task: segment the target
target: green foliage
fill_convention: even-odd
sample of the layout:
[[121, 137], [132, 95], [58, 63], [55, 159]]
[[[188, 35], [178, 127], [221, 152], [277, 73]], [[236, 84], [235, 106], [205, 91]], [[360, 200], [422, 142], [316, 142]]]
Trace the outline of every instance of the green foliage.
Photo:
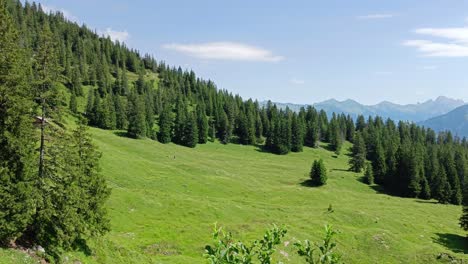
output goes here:
[[78, 113], [77, 103], [77, 99], [75, 94], [73, 93], [72, 93], [70, 98], [69, 107], [71, 112], [75, 114]]
[[133, 138], [141, 138], [146, 137], [147, 133], [146, 115], [145, 110], [145, 105], [143, 99], [137, 94], [133, 91], [129, 96], [128, 115], [128, 122], [129, 122], [127, 131], [129, 136]]
[[26, 74], [25, 70], [27, 66], [25, 57], [20, 48], [18, 40], [18, 34], [10, 17], [7, 12], [5, 1], [0, 0], [0, 110], [0, 218], [0, 244], [7, 243], [17, 238], [26, 228], [34, 213], [35, 199], [36, 194], [33, 190], [33, 185], [37, 177], [37, 171], [34, 167], [37, 163], [34, 152], [36, 136], [32, 126], [32, 92], [26, 82]]
[[37, 208], [32, 222], [24, 235], [26, 239], [30, 239], [46, 249], [46, 253], [55, 259], [59, 259], [63, 250], [70, 250], [83, 243], [88, 237], [103, 234], [109, 230], [109, 222], [104, 204], [109, 194], [104, 178], [99, 173], [99, 161], [100, 155], [92, 143], [84, 125], [79, 125], [72, 135], [51, 126], [47, 128], [49, 137], [54, 138], [54, 143], [46, 145], [44, 159], [44, 172], [37, 185], [36, 191], [41, 195], [37, 201]]
[[171, 142], [172, 138], [172, 123], [173, 125], [172, 116], [172, 111], [171, 107], [168, 103], [163, 109], [159, 117], [158, 126], [159, 124], [159, 129], [158, 138], [159, 142], [163, 143], [167, 143]]
[[459, 220], [459, 223], [462, 228], [466, 231], [468, 231], [468, 184], [465, 184], [463, 195], [462, 210], [462, 214]]
[[364, 179], [365, 183], [370, 185], [374, 184], [374, 182], [373, 169], [371, 163], [368, 163], [365, 170]]
[[197, 118], [198, 138], [198, 143], [202, 144], [207, 143], [208, 139], [208, 120], [205, 113], [204, 107], [200, 106], [197, 106]]
[[247, 245], [240, 241], [236, 242], [234, 240], [231, 233], [225, 233], [221, 228], [217, 228], [215, 224], [215, 228], [213, 234], [214, 246], [208, 245], [205, 248], [205, 258], [208, 259], [210, 264], [245, 264], [254, 263], [253, 261], [256, 256], [260, 264], [271, 264], [272, 256], [276, 251], [275, 247], [281, 244], [282, 238], [286, 235], [287, 231], [284, 227], [278, 227], [274, 225], [271, 229], [267, 230], [262, 239], [256, 240], [249, 245]]
[[303, 143], [304, 139], [303, 132], [304, 130], [302, 122], [295, 112], [292, 117], [292, 121], [291, 128], [292, 132], [291, 147], [291, 151], [296, 152], [302, 152], [303, 150]]
[[327, 170], [322, 159], [318, 159], [320, 160], [314, 160], [310, 173], [310, 177], [313, 185], [318, 186], [325, 185], [327, 181]]
[[[320, 244], [311, 245], [310, 241], [306, 240], [303, 242], [297, 242], [293, 244], [297, 249], [297, 253], [309, 264], [336, 264], [341, 263], [341, 256], [334, 252], [334, 247], [335, 249], [337, 243], [333, 242], [333, 238], [337, 233], [331, 225], [325, 225], [325, 236], [322, 243]], [[317, 254], [314, 253], [317, 252]]]
[[354, 142], [353, 146], [351, 150], [351, 158], [349, 162], [350, 167], [350, 171], [351, 170], [358, 173], [362, 171], [365, 167], [366, 161], [366, 148], [363, 137], [362, 136], [360, 132], [358, 131], [354, 137]]

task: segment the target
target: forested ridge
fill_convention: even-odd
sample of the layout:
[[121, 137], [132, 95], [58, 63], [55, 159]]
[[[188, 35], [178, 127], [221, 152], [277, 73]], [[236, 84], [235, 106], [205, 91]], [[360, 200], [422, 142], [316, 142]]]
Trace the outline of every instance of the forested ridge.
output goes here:
[[[127, 135], [134, 138], [146, 137], [165, 143], [171, 142], [189, 147], [217, 140], [225, 144], [231, 143], [255, 145], [264, 150], [277, 154], [302, 151], [304, 147], [318, 148], [320, 142], [328, 142], [331, 150], [340, 156], [344, 140], [354, 143], [350, 165], [351, 170], [361, 172], [369, 161], [375, 183], [383, 186], [387, 192], [406, 197], [433, 198], [442, 203], [462, 204], [465, 178], [468, 173], [468, 140], [455, 137], [449, 132], [438, 133], [415, 124], [360, 116], [355, 120], [343, 114], [334, 114], [330, 117], [323, 111], [318, 111], [312, 107], [302, 108], [297, 112], [280, 109], [270, 102], [262, 108], [257, 101], [246, 100], [225, 90], [218, 89], [213, 81], [198, 78], [194, 72], [171, 67], [149, 55], [143, 55], [110, 38], [100, 36], [88, 28], [66, 20], [61, 13], [45, 14], [40, 5], [11, 0], [2, 0], [0, 8], [7, 8], [1, 12], [1, 89], [0, 119], [2, 126], [0, 175], [6, 183], [0, 191], [1, 198], [12, 202], [3, 204], [0, 220], [9, 228], [0, 230], [0, 240], [9, 241], [20, 238], [38, 241], [54, 250], [58, 248], [70, 248], [78, 243], [87, 235], [103, 233], [108, 229], [103, 203], [109, 192], [98, 172], [98, 156], [83, 125], [71, 133], [61, 122], [63, 115], [72, 114], [78, 118], [85, 117], [91, 126], [107, 129], [127, 131]], [[58, 228], [52, 223], [60, 223], [54, 208], [68, 208], [76, 214], [77, 223], [68, 222]], [[80, 208], [83, 199], [93, 197], [88, 205], [92, 214], [78, 217], [87, 208]], [[35, 134], [31, 119], [39, 118], [40, 137]], [[72, 189], [64, 188], [58, 193], [46, 194], [58, 183]], [[71, 191], [79, 198], [71, 205], [64, 200]], [[71, 98], [65, 102], [60, 85], [64, 85]], [[87, 102], [83, 110], [78, 107], [77, 102], [80, 97]], [[135, 81], [128, 80], [131, 74], [138, 76]], [[65, 148], [71, 141], [74, 147]], [[38, 193], [29, 198], [28, 193]], [[66, 159], [75, 161], [67, 164]], [[27, 203], [20, 197], [27, 197]]]

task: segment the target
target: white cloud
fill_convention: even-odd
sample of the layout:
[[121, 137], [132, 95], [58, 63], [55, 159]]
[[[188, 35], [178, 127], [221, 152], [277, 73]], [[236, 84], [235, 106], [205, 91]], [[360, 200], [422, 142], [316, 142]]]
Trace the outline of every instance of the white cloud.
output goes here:
[[392, 18], [396, 16], [395, 14], [381, 13], [379, 14], [372, 14], [357, 16], [357, 19], [365, 20], [374, 19], [383, 19]]
[[261, 48], [240, 43], [228, 42], [208, 42], [210, 43], [192, 44], [175, 44], [177, 43], [162, 45], [163, 48], [176, 51], [197, 58], [211, 60], [225, 60], [248, 61], [278, 62], [285, 58], [281, 56], [275, 55], [271, 51]]
[[100, 31], [98, 32], [99, 34], [104, 36], [108, 36], [114, 41], [124, 42], [130, 38], [130, 34], [125, 30], [126, 31], [118, 31], [114, 30], [111, 28], [106, 28], [106, 30], [104, 31]]
[[75, 22], [79, 23], [79, 21], [77, 17], [67, 10], [62, 8], [58, 8], [54, 6], [52, 6], [41, 4], [42, 10], [46, 13], [52, 13], [61, 12], [65, 18], [73, 22]]
[[459, 27], [457, 28], [424, 28], [416, 29], [414, 32], [418, 34], [425, 35], [453, 40], [454, 42], [461, 43], [468, 43], [468, 27]]
[[300, 85], [305, 84], [305, 81], [300, 79], [294, 78], [293, 77], [290, 81], [292, 84], [296, 85]]
[[425, 56], [430, 57], [468, 57], [468, 27], [454, 27], [452, 28], [421, 28], [414, 30], [414, 33], [434, 38], [438, 38], [440, 40], [417, 39], [404, 41], [402, 45], [414, 47]]

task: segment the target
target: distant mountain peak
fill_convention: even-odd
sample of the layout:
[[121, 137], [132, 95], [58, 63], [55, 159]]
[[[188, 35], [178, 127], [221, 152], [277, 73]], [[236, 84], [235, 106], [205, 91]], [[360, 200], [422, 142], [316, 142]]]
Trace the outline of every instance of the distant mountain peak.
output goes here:
[[[359, 115], [370, 116], [368, 115], [374, 116], [378, 115], [386, 118], [390, 118], [396, 121], [400, 120], [418, 122], [434, 117], [445, 114], [456, 108], [465, 104], [463, 100], [450, 98], [445, 96], [440, 96], [435, 99], [432, 99], [419, 103], [401, 105], [388, 101], [383, 101], [374, 105], [364, 105], [352, 99], [347, 99], [342, 101], [332, 98], [312, 105], [319, 110], [324, 110], [329, 115], [334, 112], [348, 114], [355, 118]], [[288, 107], [294, 111], [299, 111], [300, 107], [308, 105], [276, 103], [279, 107], [284, 108]]]

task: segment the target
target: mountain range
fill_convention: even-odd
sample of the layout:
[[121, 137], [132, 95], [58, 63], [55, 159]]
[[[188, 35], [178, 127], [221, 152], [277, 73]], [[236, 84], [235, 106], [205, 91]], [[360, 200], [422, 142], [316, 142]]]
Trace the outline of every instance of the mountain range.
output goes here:
[[419, 123], [419, 125], [432, 128], [436, 131], [450, 130], [452, 133], [461, 137], [468, 137], [468, 104], [459, 107], [443, 115], [429, 119], [425, 121]]
[[[312, 104], [316, 109], [325, 111], [330, 116], [333, 112], [338, 113], [343, 113], [348, 114], [355, 118], [359, 115], [370, 116], [380, 116], [384, 118], [390, 118], [397, 121], [399, 120], [415, 122], [420, 122], [439, 116], [446, 114], [458, 107], [465, 105], [463, 100], [449, 98], [444, 96], [440, 96], [434, 100], [431, 99], [421, 103], [402, 105], [386, 101], [373, 105], [367, 105], [361, 104], [353, 100], [349, 99], [342, 101], [331, 99], [321, 102]], [[280, 108], [284, 108], [289, 107], [292, 111], [297, 111], [302, 107], [307, 107], [307, 105], [284, 103], [274, 103]]]

